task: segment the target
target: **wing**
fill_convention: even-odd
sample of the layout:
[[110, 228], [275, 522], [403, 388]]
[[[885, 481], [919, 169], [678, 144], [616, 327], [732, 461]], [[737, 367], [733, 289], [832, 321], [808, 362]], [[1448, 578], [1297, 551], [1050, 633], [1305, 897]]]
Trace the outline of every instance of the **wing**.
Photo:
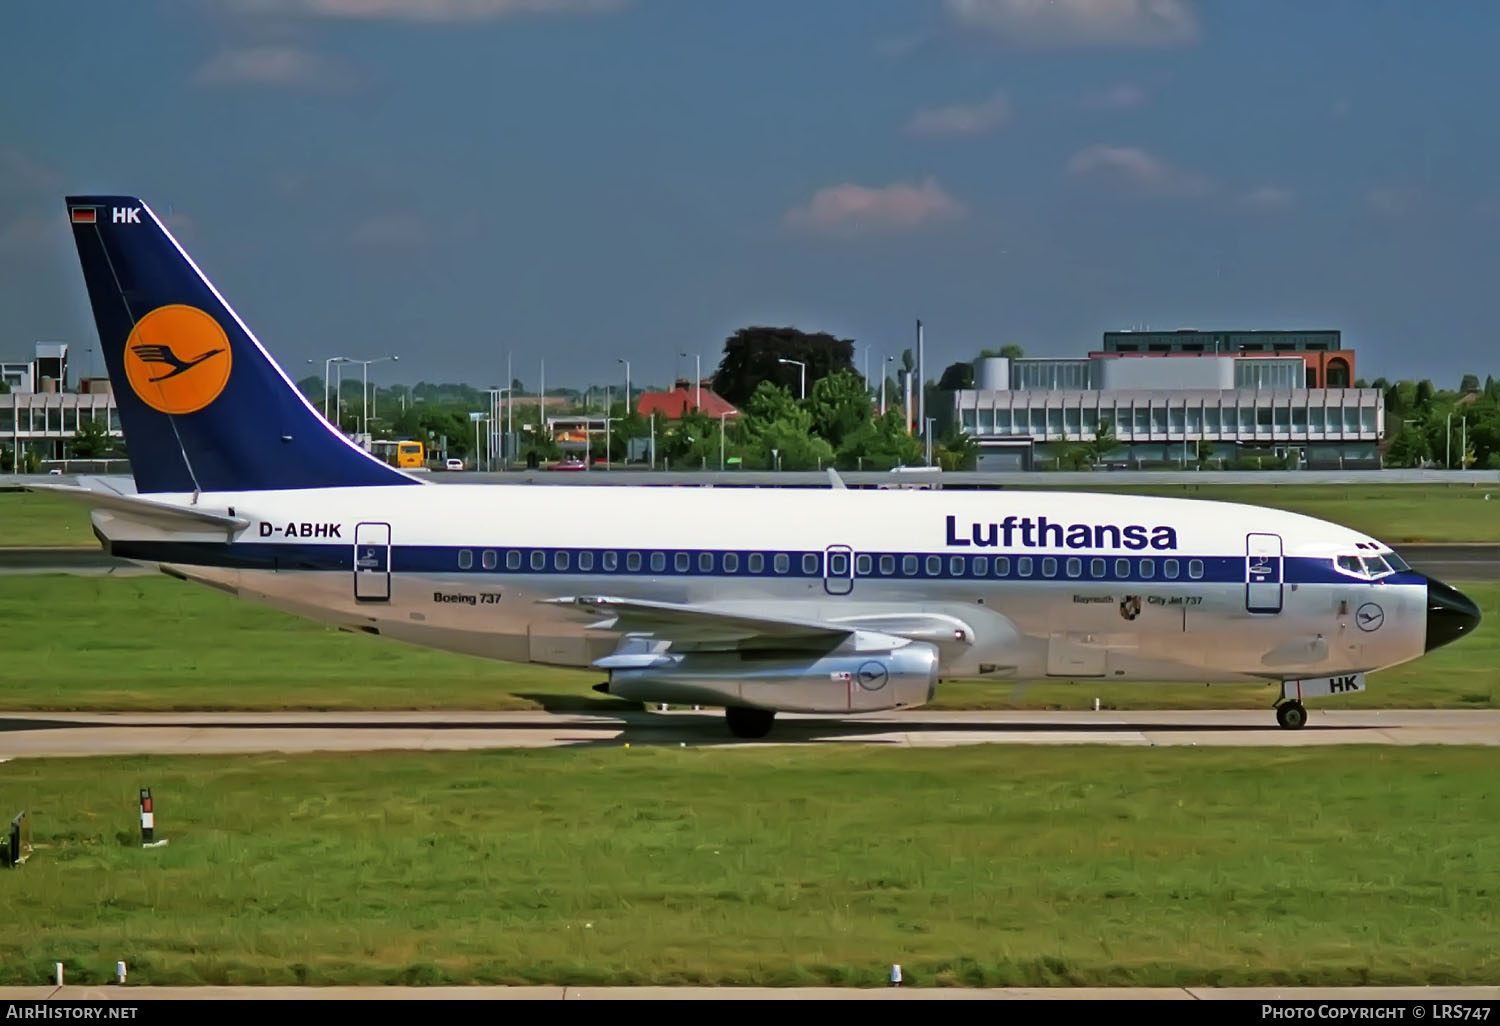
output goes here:
[[249, 526], [248, 519], [205, 509], [177, 506], [136, 496], [64, 485], [27, 484], [26, 488], [31, 491], [49, 493], [136, 520], [175, 530], [215, 528], [233, 532]]
[[744, 647], [760, 643], [782, 647], [831, 648], [851, 636], [857, 628], [816, 621], [764, 616], [754, 613], [719, 610], [691, 605], [604, 596], [570, 596], [543, 600], [547, 604], [574, 607], [607, 619], [593, 626], [633, 634], [647, 634], [675, 643], [721, 643]]
[[914, 640], [942, 644], [971, 644], [976, 637], [972, 626], [954, 617], [940, 613], [866, 612], [835, 620], [775, 616], [753, 608], [723, 608], [606, 596], [572, 596], [541, 600], [548, 604], [574, 607], [605, 618], [589, 627], [618, 631], [627, 635], [648, 636], [678, 648], [771, 648], [782, 650], [829, 651], [852, 639], [856, 648], [898, 646]]

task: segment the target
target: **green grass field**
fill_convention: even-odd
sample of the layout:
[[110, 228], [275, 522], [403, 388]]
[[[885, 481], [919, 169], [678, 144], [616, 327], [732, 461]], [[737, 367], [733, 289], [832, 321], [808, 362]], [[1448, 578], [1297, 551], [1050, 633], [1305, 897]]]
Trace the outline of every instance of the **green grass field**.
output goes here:
[[[898, 961], [910, 986], [1488, 984], [1500, 977], [1500, 785], [1500, 754], [1485, 748], [1188, 749], [1020, 748], [985, 746], [939, 750], [610, 748], [324, 756], [25, 760], [0, 767], [2, 801], [31, 811], [36, 852], [25, 866], [0, 875], [0, 984], [45, 984], [60, 959], [74, 984], [106, 983], [121, 959], [137, 984], [524, 984], [879, 985]], [[136, 793], [152, 787], [161, 849], [139, 848]]]
[[[603, 672], [568, 671], [490, 661], [422, 649], [360, 634], [341, 632], [196, 585], [159, 576], [0, 576], [0, 621], [10, 642], [0, 654], [0, 709], [97, 710], [165, 710], [626, 708], [623, 704], [592, 691]], [[1487, 619], [1474, 635], [1414, 662], [1371, 676], [1366, 693], [1324, 700], [1329, 708], [1472, 708], [1500, 706], [1500, 584], [1456, 584], [1479, 603]], [[1268, 686], [1121, 685], [1041, 683], [1021, 689], [1011, 682], [940, 683], [933, 707], [953, 709], [1086, 709], [1097, 696], [1105, 708], [1269, 708], [1277, 690]]]
[[[1098, 484], [1076, 489], [1125, 494], [1149, 494], [1248, 503], [1289, 510], [1345, 524], [1392, 544], [1430, 542], [1500, 542], [1500, 488], [1463, 485], [1397, 485], [1369, 484], [1328, 486], [1192, 485], [1125, 486], [1113, 484], [1109, 474], [1100, 474]], [[0, 492], [0, 546], [95, 546], [86, 509], [75, 503], [36, 493]]]

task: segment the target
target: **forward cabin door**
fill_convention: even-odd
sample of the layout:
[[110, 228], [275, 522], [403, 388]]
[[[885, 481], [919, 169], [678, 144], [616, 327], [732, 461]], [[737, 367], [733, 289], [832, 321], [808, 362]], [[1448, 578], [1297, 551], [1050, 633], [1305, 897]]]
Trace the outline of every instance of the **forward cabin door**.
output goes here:
[[358, 602], [389, 602], [391, 593], [390, 570], [391, 528], [385, 523], [359, 523], [355, 529], [354, 558], [354, 593]]
[[1246, 535], [1246, 608], [1250, 613], [1275, 614], [1282, 611], [1284, 578], [1282, 540], [1279, 535], [1254, 533]]

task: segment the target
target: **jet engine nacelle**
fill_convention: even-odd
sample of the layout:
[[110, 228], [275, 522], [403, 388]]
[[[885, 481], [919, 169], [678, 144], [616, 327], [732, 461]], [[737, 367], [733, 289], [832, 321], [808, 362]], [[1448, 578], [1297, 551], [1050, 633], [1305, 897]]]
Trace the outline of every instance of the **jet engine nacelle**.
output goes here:
[[662, 655], [656, 665], [626, 669], [611, 669], [610, 681], [595, 689], [628, 700], [682, 704], [748, 707], [774, 711], [821, 713], [869, 712], [919, 706], [931, 700], [938, 677], [939, 657], [935, 646], [915, 642], [890, 651], [871, 654], [835, 654], [812, 660], [764, 656], [751, 652], [711, 652]]

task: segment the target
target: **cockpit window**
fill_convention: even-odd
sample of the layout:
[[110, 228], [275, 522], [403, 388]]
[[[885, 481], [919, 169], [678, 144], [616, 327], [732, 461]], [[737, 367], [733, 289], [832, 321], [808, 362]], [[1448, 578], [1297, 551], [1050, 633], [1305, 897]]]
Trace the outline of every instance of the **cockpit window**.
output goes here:
[[1346, 572], [1359, 575], [1363, 575], [1363, 568], [1359, 557], [1355, 556], [1344, 555], [1337, 557], [1337, 564], [1338, 568]]
[[1405, 562], [1401, 557], [1394, 552], [1384, 554], [1384, 558], [1386, 562], [1394, 571], [1401, 572], [1410, 570], [1410, 565]]
[[1370, 557], [1366, 555], [1363, 559], [1366, 572], [1373, 577], [1378, 577], [1391, 573], [1392, 571], [1383, 558], [1379, 556]]

